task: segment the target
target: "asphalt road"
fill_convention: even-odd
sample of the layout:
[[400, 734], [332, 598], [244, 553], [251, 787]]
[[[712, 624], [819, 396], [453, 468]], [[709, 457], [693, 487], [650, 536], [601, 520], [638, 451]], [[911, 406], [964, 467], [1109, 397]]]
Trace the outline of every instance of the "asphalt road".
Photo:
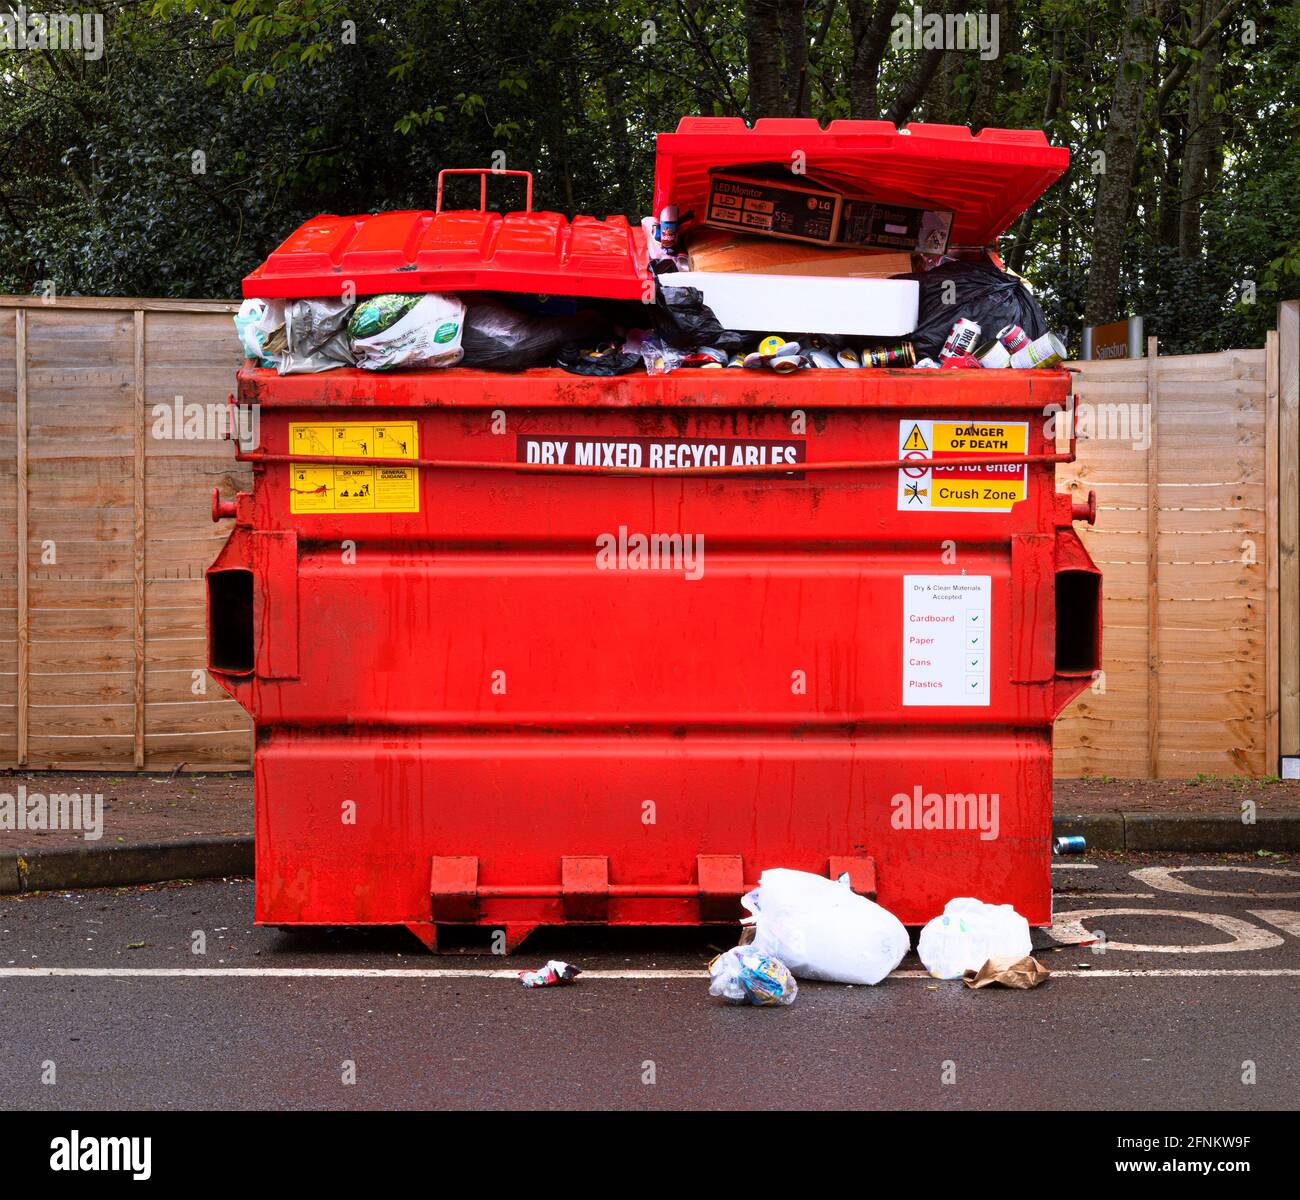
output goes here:
[[[5, 1109], [190, 1108], [807, 1108], [1267, 1110], [1300, 1107], [1300, 862], [1284, 859], [1144, 856], [1072, 859], [1056, 871], [1058, 937], [1076, 937], [1069, 914], [1104, 910], [1081, 924], [1106, 935], [1106, 950], [1046, 949], [1038, 955], [1055, 976], [1035, 991], [971, 990], [925, 977], [912, 955], [878, 988], [804, 983], [792, 1008], [730, 1008], [708, 997], [703, 966], [730, 935], [718, 930], [677, 935], [556, 931], [536, 936], [516, 957], [430, 957], [405, 931], [288, 933], [251, 927], [251, 885], [247, 880], [0, 899], [0, 1107]], [[574, 960], [586, 974], [571, 988], [525, 991], [512, 975], [549, 957]], [[200, 929], [207, 953], [192, 953]]]

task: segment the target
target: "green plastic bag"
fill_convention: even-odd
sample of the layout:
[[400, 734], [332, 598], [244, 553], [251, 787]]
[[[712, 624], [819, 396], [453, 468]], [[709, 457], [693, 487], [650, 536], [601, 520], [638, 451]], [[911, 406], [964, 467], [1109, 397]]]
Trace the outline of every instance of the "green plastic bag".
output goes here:
[[407, 314], [422, 298], [422, 294], [385, 294], [367, 298], [359, 302], [349, 322], [348, 331], [352, 338], [368, 338], [389, 328]]

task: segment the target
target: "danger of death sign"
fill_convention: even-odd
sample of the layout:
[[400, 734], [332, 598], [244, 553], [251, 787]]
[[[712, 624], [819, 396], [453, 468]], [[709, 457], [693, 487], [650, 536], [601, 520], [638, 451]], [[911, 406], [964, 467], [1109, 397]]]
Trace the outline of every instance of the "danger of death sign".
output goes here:
[[[899, 421], [899, 458], [914, 463], [898, 470], [898, 511], [928, 511], [1005, 512], [1027, 496], [1027, 465], [998, 463], [997, 458], [1027, 455], [1028, 423], [978, 420], [958, 421], [907, 418]], [[969, 462], [935, 466], [929, 461], [936, 456], [968, 456]]]

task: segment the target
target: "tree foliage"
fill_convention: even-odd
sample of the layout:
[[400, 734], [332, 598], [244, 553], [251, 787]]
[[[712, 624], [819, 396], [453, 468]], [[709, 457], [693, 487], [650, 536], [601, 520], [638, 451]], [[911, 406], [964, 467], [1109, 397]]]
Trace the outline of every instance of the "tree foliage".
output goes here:
[[[1276, 301], [1300, 291], [1300, 7], [1247, 0], [935, 0], [925, 12], [986, 14], [999, 22], [999, 54], [911, 44], [893, 22], [913, 6], [880, 0], [118, 0], [104, 9], [104, 53], [96, 58], [69, 49], [0, 49], [0, 289], [20, 292], [51, 286], [61, 293], [226, 296], [287, 232], [316, 213], [431, 207], [438, 168], [473, 165], [532, 169], [538, 206], [573, 212], [644, 214], [650, 201], [655, 135], [688, 113], [908, 120], [1045, 129], [1073, 152], [1071, 172], [1002, 239], [1001, 254], [1036, 285], [1056, 326], [1076, 341], [1082, 321], [1142, 313], [1169, 352], [1261, 343]], [[501, 179], [499, 205], [518, 206], [517, 182]], [[451, 203], [476, 200], [465, 181]]]

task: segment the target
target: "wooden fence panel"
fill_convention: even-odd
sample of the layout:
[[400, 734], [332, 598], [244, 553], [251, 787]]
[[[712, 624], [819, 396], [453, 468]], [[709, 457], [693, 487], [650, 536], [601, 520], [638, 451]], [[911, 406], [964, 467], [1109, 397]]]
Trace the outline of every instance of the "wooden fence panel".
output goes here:
[[[249, 764], [250, 728], [247, 716], [205, 673], [203, 571], [229, 531], [209, 521], [208, 492], [216, 484], [228, 495], [248, 484], [248, 469], [234, 462], [224, 431], [225, 403], [239, 359], [228, 304], [157, 301], [61, 300], [51, 305], [25, 298], [0, 298], [0, 533], [5, 533], [0, 560], [0, 763], [18, 763], [19, 689], [25, 687], [26, 761], [30, 767], [79, 769], [242, 768]], [[25, 538], [18, 523], [17, 327], [25, 325], [27, 519]], [[24, 617], [30, 643], [26, 672], [19, 669], [19, 627]], [[27, 554], [25, 611], [20, 613], [18, 556]]]
[[1099, 513], [1096, 528], [1081, 527], [1081, 536], [1104, 574], [1104, 677], [1068, 709], [1056, 728], [1056, 774], [1186, 778], [1196, 774], [1263, 775], [1277, 770], [1268, 735], [1272, 678], [1268, 640], [1269, 564], [1275, 554], [1276, 523], [1269, 520], [1269, 451], [1276, 445], [1276, 411], [1268, 403], [1268, 352], [1259, 350], [1080, 364], [1075, 389], [1082, 432], [1077, 462], [1058, 471], [1059, 486], [1079, 492], [1097, 490]]

